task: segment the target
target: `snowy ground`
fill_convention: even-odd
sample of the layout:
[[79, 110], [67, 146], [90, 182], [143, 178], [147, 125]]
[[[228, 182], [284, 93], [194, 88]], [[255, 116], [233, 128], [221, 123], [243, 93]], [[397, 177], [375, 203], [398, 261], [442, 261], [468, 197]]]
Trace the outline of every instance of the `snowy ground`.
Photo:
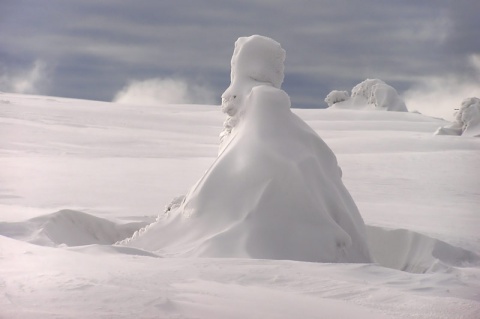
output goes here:
[[365, 221], [376, 264], [325, 264], [285, 261], [242, 259], [167, 258], [133, 248], [110, 245], [155, 219], [174, 196], [184, 194], [213, 162], [218, 150], [218, 137], [224, 117], [219, 107], [191, 105], [133, 106], [50, 97], [28, 96], [0, 93], [0, 271], [0, 318], [132, 318], [319, 318], [480, 318], [480, 180], [478, 176], [480, 142], [478, 138], [432, 135], [445, 121], [411, 113], [341, 110], [294, 110], [297, 114], [316, 130], [336, 154], [343, 171], [343, 180], [358, 206]]

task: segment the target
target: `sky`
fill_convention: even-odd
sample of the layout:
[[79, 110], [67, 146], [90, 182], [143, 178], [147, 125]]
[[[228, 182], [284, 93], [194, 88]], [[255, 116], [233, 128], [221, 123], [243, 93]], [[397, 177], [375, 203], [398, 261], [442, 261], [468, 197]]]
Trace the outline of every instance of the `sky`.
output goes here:
[[37, 94], [107, 101], [147, 103], [200, 103], [220, 104], [220, 96], [230, 83], [230, 60], [237, 37], [258, 34], [270, 37], [280, 42], [286, 52], [284, 89], [290, 96], [294, 107], [327, 107], [323, 99], [332, 90], [348, 90], [366, 78], [380, 78], [395, 88], [405, 99], [409, 108], [441, 108], [447, 113], [459, 106], [461, 100], [470, 96], [480, 96], [480, 0], [392, 1], [369, 0], [357, 1], [333, 0], [298, 1], [276, 0], [185, 0], [167, 1], [149, 0], [127, 1], [105, 0], [0, 0], [0, 91]]

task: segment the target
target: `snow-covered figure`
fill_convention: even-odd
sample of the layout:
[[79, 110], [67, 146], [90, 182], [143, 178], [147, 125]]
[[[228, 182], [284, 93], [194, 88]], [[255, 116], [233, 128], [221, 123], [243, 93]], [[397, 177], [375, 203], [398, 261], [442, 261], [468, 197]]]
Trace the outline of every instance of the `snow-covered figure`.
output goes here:
[[337, 92], [347, 92], [345, 91], [333, 91], [328, 94], [325, 100], [329, 107], [341, 109], [370, 109], [403, 112], [407, 112], [408, 110], [404, 102], [400, 97], [395, 89], [381, 80], [377, 79], [367, 79], [353, 87], [352, 91], [351, 98], [348, 98], [348, 94], [342, 98], [337, 98], [340, 94]]
[[451, 124], [440, 128], [434, 133], [437, 135], [460, 135], [470, 137], [480, 137], [480, 99], [476, 97], [472, 97], [464, 100], [461, 105], [455, 116], [455, 121]]
[[230, 257], [272, 259], [285, 259], [318, 262], [371, 262], [366, 240], [365, 225], [354, 202], [341, 180], [341, 172], [334, 154], [318, 135], [302, 120], [290, 111], [290, 97], [280, 88], [283, 78], [283, 62], [285, 54], [278, 43], [268, 38], [257, 36], [237, 40], [232, 63], [232, 84], [223, 95], [225, 111], [236, 121], [217, 159], [186, 196], [181, 204], [176, 203], [156, 222], [124, 244], [175, 256]]

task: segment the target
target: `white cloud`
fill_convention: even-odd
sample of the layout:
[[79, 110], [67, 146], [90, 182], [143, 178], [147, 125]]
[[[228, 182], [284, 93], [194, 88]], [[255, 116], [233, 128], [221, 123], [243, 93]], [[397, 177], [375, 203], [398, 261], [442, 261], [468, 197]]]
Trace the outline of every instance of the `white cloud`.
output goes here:
[[407, 106], [410, 111], [416, 110], [426, 115], [438, 117], [450, 120], [454, 120], [455, 109], [459, 108], [463, 100], [470, 97], [480, 97], [480, 55], [472, 55], [470, 58], [470, 63], [473, 75], [466, 77], [451, 76], [443, 77], [434, 77], [425, 79], [415, 87], [409, 90], [404, 93], [404, 98]]
[[1, 73], [3, 73], [0, 77], [0, 89], [9, 92], [25, 94], [35, 94], [44, 93], [49, 82], [50, 82], [48, 69], [46, 63], [40, 60], [36, 60], [30, 69], [21, 71], [17, 71], [12, 73], [5, 70]]
[[115, 95], [113, 102], [127, 104], [149, 105], [174, 104], [213, 104], [217, 103], [214, 92], [209, 87], [190, 83], [186, 80], [169, 78], [154, 78], [141, 81], [136, 80], [132, 81], [128, 84]]

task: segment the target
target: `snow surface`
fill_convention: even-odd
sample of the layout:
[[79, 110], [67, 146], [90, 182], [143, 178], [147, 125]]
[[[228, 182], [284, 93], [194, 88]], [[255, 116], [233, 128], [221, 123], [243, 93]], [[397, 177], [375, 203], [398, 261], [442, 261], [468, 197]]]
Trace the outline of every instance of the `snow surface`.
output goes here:
[[[413, 113], [345, 110], [292, 110], [318, 133], [335, 153], [343, 172], [342, 180], [354, 199], [367, 225], [367, 237], [375, 263], [365, 264], [319, 263], [241, 258], [174, 258], [134, 248], [101, 243], [107, 232], [109, 242], [121, 237], [122, 227], [150, 223], [175, 196], [182, 194], [205, 172], [216, 158], [223, 115], [219, 107], [192, 105], [137, 106], [5, 93], [0, 95], [0, 318], [83, 318], [87, 317], [144, 318], [293, 318], [343, 317], [349, 318], [480, 318], [480, 239], [479, 226], [480, 181], [477, 172], [480, 159], [480, 140], [470, 137], [432, 136], [436, 129], [448, 122]], [[42, 232], [43, 241], [31, 241], [47, 222], [60, 232]], [[81, 231], [79, 246], [68, 246], [68, 241]]]
[[456, 113], [454, 122], [448, 125], [439, 128], [435, 133], [437, 135], [459, 135], [469, 137], [480, 137], [480, 99], [475, 97], [471, 97], [464, 100]]
[[368, 109], [403, 112], [407, 112], [408, 111], [405, 103], [394, 88], [387, 84], [383, 81], [378, 79], [367, 79], [353, 87], [350, 99], [347, 91], [333, 91], [328, 94], [325, 100], [329, 107], [341, 109]]

